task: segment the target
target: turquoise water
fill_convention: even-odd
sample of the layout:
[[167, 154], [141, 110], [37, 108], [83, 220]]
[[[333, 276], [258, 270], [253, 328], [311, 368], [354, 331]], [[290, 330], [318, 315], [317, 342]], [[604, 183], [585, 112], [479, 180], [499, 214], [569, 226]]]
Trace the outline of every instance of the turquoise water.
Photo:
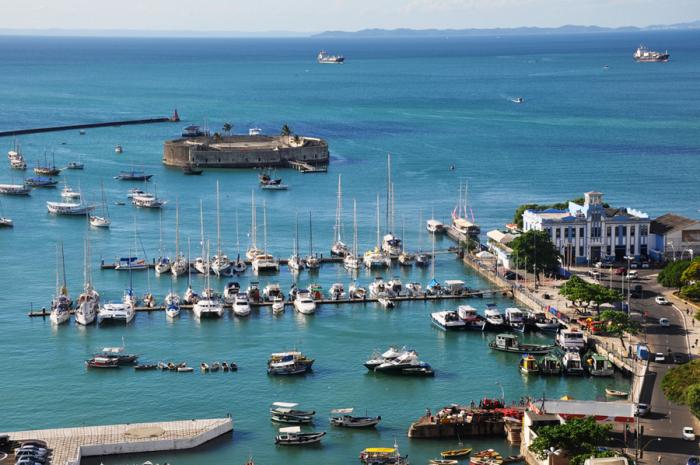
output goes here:
[[[260, 464], [353, 463], [363, 447], [389, 445], [396, 439], [415, 463], [422, 463], [453, 443], [409, 441], [405, 435], [410, 422], [429, 408], [500, 394], [499, 380], [509, 400], [528, 395], [599, 397], [607, 380], [525, 378], [517, 372], [517, 357], [491, 353], [481, 334], [445, 334], [430, 326], [429, 313], [452, 304], [403, 303], [391, 313], [370, 305], [324, 306], [313, 318], [290, 313], [276, 319], [263, 310], [246, 319], [195, 322], [188, 314], [171, 323], [161, 314], [139, 314], [128, 328], [52, 328], [48, 321], [26, 318], [28, 309], [48, 306], [54, 283], [55, 241], [64, 241], [69, 288], [75, 297], [82, 284], [82, 238], [91, 237], [94, 283], [105, 300], [119, 298], [129, 276], [98, 269], [100, 258], [110, 261], [134, 248], [134, 221], [149, 260], [159, 254], [159, 213], [115, 205], [132, 185], [111, 179], [120, 169], [141, 168], [155, 174], [152, 184], [171, 203], [163, 210], [164, 242], [169, 255], [174, 249], [174, 204], [180, 203], [182, 247], [190, 236], [195, 257], [199, 244], [199, 200], [204, 204], [207, 236], [215, 241], [215, 182], [221, 182], [223, 242], [228, 255], [236, 254], [236, 213], [239, 217], [241, 247], [249, 245], [250, 192], [257, 187], [253, 170], [208, 172], [202, 177], [186, 177], [161, 165], [162, 141], [177, 135], [183, 125], [207, 121], [213, 130], [230, 120], [239, 134], [256, 125], [273, 134], [286, 122], [298, 132], [328, 139], [333, 159], [326, 176], [281, 171], [290, 191], [256, 193], [268, 208], [268, 249], [285, 257], [290, 254], [296, 212], [304, 219], [312, 211], [315, 249], [326, 253], [332, 241], [337, 174], [343, 174], [346, 238], [351, 239], [351, 199], [357, 199], [361, 250], [375, 243], [374, 200], [385, 191], [385, 155], [392, 152], [397, 218], [409, 248], [430, 248], [426, 235], [419, 233], [419, 217], [447, 217], [454, 206], [460, 180], [469, 181], [469, 202], [484, 231], [510, 221], [514, 207], [525, 201], [559, 201], [593, 189], [603, 191], [611, 204], [639, 208], [655, 215], [670, 211], [695, 216], [699, 204], [700, 130], [699, 33], [657, 33], [535, 38], [399, 41], [74, 39], [0, 38], [0, 129], [168, 115], [177, 107], [183, 123], [114, 128], [27, 136], [18, 139], [30, 165], [54, 151], [58, 166], [81, 157], [85, 172], [66, 172], [60, 177], [95, 200], [103, 183], [114, 225], [109, 231], [87, 230], [83, 220], [48, 216], [44, 202], [58, 198], [58, 190], [35, 190], [30, 198], [1, 198], [5, 213], [15, 219], [15, 229], [0, 231], [3, 282], [0, 294], [0, 367], [3, 402], [0, 430], [7, 430], [234, 415], [236, 434], [195, 452], [105, 459], [106, 465], [151, 460], [178, 464], [243, 463], [251, 451]], [[236, 374], [87, 372], [82, 363], [95, 348], [119, 344], [122, 339], [145, 360], [237, 361], [241, 370]], [[276, 449], [267, 409], [272, 401], [295, 401], [320, 413], [317, 429], [330, 432], [319, 449]], [[376, 348], [409, 343], [438, 371], [435, 379], [390, 379], [369, 375], [361, 364]], [[313, 375], [295, 379], [268, 378], [264, 363], [270, 352], [297, 347], [317, 359]], [[348, 432], [327, 427], [326, 412], [336, 407], [353, 407], [385, 418], [377, 432]], [[437, 279], [462, 278], [472, 287], [488, 286], [450, 255], [441, 255], [436, 267]], [[636, 64], [629, 55], [641, 41], [673, 53], [668, 64]], [[170, 289], [170, 279], [139, 273], [133, 279], [139, 295], [150, 289], [161, 298]], [[351, 282], [342, 267], [325, 266], [318, 276], [301, 275], [300, 284]], [[313, 59], [320, 48], [347, 55], [344, 66], [317, 66]], [[404, 280], [430, 281], [430, 271], [394, 271]], [[260, 278], [262, 285], [274, 279], [287, 290], [293, 278], [286, 269], [277, 276]], [[474, 441], [468, 445], [509, 451], [503, 440]], [[2, 161], [0, 183], [22, 179]], [[301, 222], [302, 250], [308, 249], [308, 224]], [[525, 105], [511, 104], [510, 97], [524, 96]], [[187, 279], [179, 279], [173, 286], [184, 292]], [[372, 277], [363, 271], [358, 280], [367, 285]], [[239, 280], [244, 287], [252, 279], [249, 273]], [[124, 146], [124, 154], [114, 154], [115, 144]], [[445, 239], [435, 246], [441, 250], [451, 244]], [[487, 301], [468, 302], [481, 309]]]

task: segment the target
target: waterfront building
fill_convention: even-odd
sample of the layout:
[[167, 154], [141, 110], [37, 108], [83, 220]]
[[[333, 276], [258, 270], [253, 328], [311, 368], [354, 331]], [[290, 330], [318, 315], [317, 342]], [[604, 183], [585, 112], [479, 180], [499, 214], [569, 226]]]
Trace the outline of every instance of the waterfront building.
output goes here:
[[507, 269], [511, 269], [511, 262], [512, 250], [508, 245], [520, 234], [511, 229], [511, 232], [505, 232], [498, 230], [492, 230], [487, 232], [487, 241], [488, 251], [496, 257], [498, 264]]
[[569, 265], [593, 263], [606, 258], [622, 261], [627, 257], [647, 258], [651, 249], [650, 227], [651, 221], [646, 213], [630, 208], [616, 208], [606, 207], [603, 202], [603, 194], [599, 192], [586, 192], [584, 196], [584, 205], [570, 202], [567, 209], [527, 210], [523, 213], [523, 230], [546, 230], [562, 257], [562, 262], [565, 266]]
[[652, 248], [649, 255], [655, 260], [661, 261], [681, 259], [686, 259], [700, 256], [700, 220], [697, 220], [673, 213], [667, 213], [655, 219], [651, 222]]

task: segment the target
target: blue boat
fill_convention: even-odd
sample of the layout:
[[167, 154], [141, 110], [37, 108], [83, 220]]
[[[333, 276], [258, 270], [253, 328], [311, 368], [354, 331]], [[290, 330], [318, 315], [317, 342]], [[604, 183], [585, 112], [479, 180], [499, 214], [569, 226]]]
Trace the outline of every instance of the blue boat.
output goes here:
[[24, 185], [32, 187], [44, 187], [48, 188], [55, 187], [59, 182], [53, 179], [54, 178], [48, 177], [37, 176], [35, 177], [31, 177], [24, 180]]
[[132, 181], [149, 181], [153, 175], [149, 174], [139, 171], [135, 171], [122, 171], [118, 175], [113, 178], [119, 180]]

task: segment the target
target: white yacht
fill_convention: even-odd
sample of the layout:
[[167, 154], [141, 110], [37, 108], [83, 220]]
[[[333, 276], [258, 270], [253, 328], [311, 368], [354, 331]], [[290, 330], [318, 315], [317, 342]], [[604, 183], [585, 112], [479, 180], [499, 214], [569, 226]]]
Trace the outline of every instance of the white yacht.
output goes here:
[[83, 203], [82, 201], [78, 202], [59, 202], [47, 201], [46, 205], [49, 212], [56, 215], [83, 216], [95, 209], [95, 206]]
[[363, 260], [364, 265], [368, 268], [383, 268], [390, 267], [391, 263], [390, 258], [386, 255], [377, 247], [373, 249], [364, 253]]
[[305, 265], [303, 259], [300, 257], [299, 252], [298, 235], [299, 237], [298, 220], [298, 215], [296, 215], [295, 224], [295, 232], [292, 255], [288, 259], [287, 263], [290, 270], [296, 272], [303, 270]]
[[167, 202], [162, 199], [157, 197], [156, 194], [148, 193], [139, 194], [133, 195], [132, 200], [133, 205], [139, 208], [147, 208], [158, 209], [163, 207]]
[[343, 259], [343, 265], [346, 269], [350, 271], [354, 271], [358, 270], [361, 266], [362, 261], [361, 260], [358, 253], [358, 236], [357, 229], [356, 206], [356, 202], [357, 201], [353, 200], [353, 240], [352, 249], [346, 253]]
[[253, 190], [251, 200], [252, 207], [251, 208], [251, 234], [250, 234], [252, 242], [248, 249], [246, 253], [246, 258], [252, 262], [256, 257], [258, 255], [262, 253], [262, 250], [257, 247], [257, 219], [255, 199], [254, 190]]
[[316, 308], [316, 304], [312, 298], [309, 291], [305, 289], [298, 289], [294, 301], [294, 307], [299, 313], [306, 314], [311, 314], [315, 313]]
[[416, 282], [410, 282], [405, 285], [406, 295], [410, 297], [419, 297], [423, 296], [423, 292], [421, 283]]
[[61, 192], [61, 196], [63, 199], [72, 200], [80, 200], [81, 198], [81, 193], [78, 191], [73, 190], [73, 189], [66, 184], [64, 188], [63, 188]]
[[179, 296], [174, 292], [172, 291], [166, 296], [165, 301], [166, 313], [167, 317], [172, 318], [176, 318], [180, 313], [180, 301]]
[[494, 304], [487, 304], [487, 307], [484, 312], [484, 316], [488, 327], [492, 329], [502, 329], [505, 325], [505, 321], [502, 314]]
[[271, 254], [261, 253], [256, 255], [252, 262], [253, 269], [256, 273], [265, 272], [272, 272], [279, 271], [279, 261], [274, 258]]
[[333, 283], [329, 290], [329, 295], [330, 299], [336, 301], [344, 299], [346, 295], [345, 292], [344, 287], [342, 283]]
[[442, 311], [431, 313], [431, 319], [434, 325], [445, 331], [452, 330], [460, 330], [465, 329], [467, 323], [461, 319], [457, 311], [444, 310], [446, 311]]
[[387, 288], [388, 286], [390, 296], [394, 297], [397, 296], [401, 296], [404, 292], [404, 288], [402, 283], [399, 277], [396, 276], [387, 282]]
[[96, 317], [100, 301], [100, 295], [92, 286], [90, 268], [90, 252], [89, 241], [86, 239], [84, 246], [85, 250], [84, 255], [84, 289], [78, 298], [77, 305], [74, 314], [76, 323], [82, 325], [88, 325], [93, 323]]
[[445, 232], [445, 228], [444, 224], [440, 221], [435, 219], [428, 219], [426, 225], [426, 230], [432, 234], [441, 234]]
[[193, 305], [193, 312], [196, 318], [207, 318], [212, 317], [219, 318], [223, 316], [223, 305], [217, 296], [211, 295], [205, 297], [204, 295]]
[[262, 295], [264, 300], [268, 301], [272, 301], [274, 297], [282, 296], [283, 293], [279, 284], [277, 283], [268, 283], [263, 289]]
[[125, 292], [121, 302], [117, 303], [108, 303], [103, 305], [98, 312], [98, 323], [102, 324], [110, 322], [129, 324], [133, 319], [135, 314], [133, 294], [132, 290], [128, 288]]
[[[67, 322], [70, 318], [70, 310], [72, 302], [68, 294], [65, 277], [65, 264], [63, 250], [63, 243], [57, 245], [56, 262], [56, 291], [51, 303], [51, 308], [50, 321], [55, 325], [59, 325]], [[62, 285], [60, 277], [61, 275], [59, 264], [63, 270], [63, 280]], [[61, 258], [59, 263], [59, 253]]]
[[470, 330], [474, 330], [483, 331], [485, 327], [486, 323], [485, 317], [480, 316], [475, 308], [469, 305], [459, 305], [458, 308], [457, 313], [459, 317], [465, 324], [465, 329]]
[[285, 309], [285, 305], [284, 298], [280, 296], [278, 296], [273, 298], [272, 303], [272, 310], [273, 314], [279, 314], [284, 313]]
[[237, 295], [240, 291], [240, 284], [237, 282], [230, 282], [225, 285], [223, 294], [224, 302], [227, 304], [233, 304], [235, 300]]
[[398, 258], [402, 251], [402, 240], [390, 232], [383, 237], [381, 249], [383, 253], [391, 258]]
[[195, 292], [191, 286], [188, 286], [188, 287], [184, 294], [183, 299], [186, 304], [191, 305], [195, 304], [199, 299], [199, 295]]
[[563, 349], [567, 351], [575, 351], [579, 352], [586, 348], [587, 342], [583, 332], [579, 330], [567, 329], [560, 329], [556, 336], [555, 342]]
[[381, 277], [377, 276], [373, 282], [369, 286], [370, 298], [374, 298], [385, 297], [390, 295], [390, 289]]
[[355, 281], [349, 286], [348, 293], [349, 298], [355, 300], [362, 300], [366, 299], [367, 295], [367, 290], [361, 286]]
[[505, 309], [505, 321], [508, 326], [513, 330], [519, 332], [524, 332], [525, 327], [524, 324], [524, 317], [523, 312], [519, 309], [514, 307], [510, 307]]
[[247, 294], [243, 293], [238, 293], [235, 297], [234, 301], [232, 305], [233, 311], [236, 316], [247, 316], [251, 313], [251, 309], [249, 301]]
[[216, 198], [217, 220], [217, 252], [214, 256], [211, 263], [211, 270], [217, 277], [222, 276], [228, 276], [232, 274], [231, 266], [231, 262], [226, 254], [222, 252], [220, 228], [221, 230], [220, 221], [220, 197], [219, 182], [217, 179], [216, 186]]
[[334, 229], [334, 242], [331, 248], [331, 255], [335, 256], [344, 257], [350, 252], [349, 248], [342, 240], [343, 225], [342, 218], [342, 200], [341, 177], [339, 173], [338, 178], [337, 200], [336, 211], [336, 215]]

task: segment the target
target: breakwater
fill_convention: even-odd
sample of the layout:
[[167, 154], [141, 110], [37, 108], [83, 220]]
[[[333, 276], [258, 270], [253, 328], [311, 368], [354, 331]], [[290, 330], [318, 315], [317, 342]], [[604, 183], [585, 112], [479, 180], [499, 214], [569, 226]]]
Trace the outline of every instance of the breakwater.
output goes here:
[[96, 128], [120, 126], [137, 125], [173, 122], [181, 121], [176, 111], [171, 117], [152, 118], [131, 120], [122, 120], [102, 122], [55, 126], [0, 131], [0, 137], [9, 137], [41, 133]]

